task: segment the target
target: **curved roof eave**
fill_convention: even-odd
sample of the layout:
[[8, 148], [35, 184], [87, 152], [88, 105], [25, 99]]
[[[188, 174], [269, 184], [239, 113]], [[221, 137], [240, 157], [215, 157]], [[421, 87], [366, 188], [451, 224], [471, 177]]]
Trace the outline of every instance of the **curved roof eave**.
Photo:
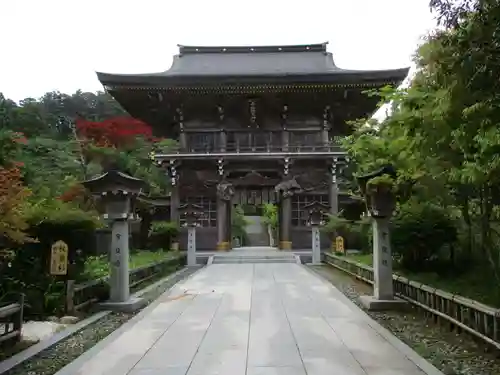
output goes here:
[[96, 72], [99, 80], [104, 86], [149, 86], [154, 87], [199, 86], [209, 84], [249, 84], [278, 83], [288, 84], [305, 83], [329, 83], [333, 84], [337, 83], [341, 84], [352, 83], [356, 84], [369, 83], [400, 83], [407, 77], [410, 67], [386, 70], [341, 70], [316, 74], [284, 74], [210, 75], [166, 75], [163, 73], [141, 74], [116, 74]]

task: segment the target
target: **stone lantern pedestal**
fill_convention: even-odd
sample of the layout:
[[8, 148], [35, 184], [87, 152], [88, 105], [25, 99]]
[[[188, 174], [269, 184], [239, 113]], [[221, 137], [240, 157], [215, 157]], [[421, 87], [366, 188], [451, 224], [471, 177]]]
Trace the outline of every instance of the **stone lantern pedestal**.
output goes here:
[[109, 300], [100, 304], [103, 309], [126, 312], [132, 312], [144, 306], [147, 301], [137, 298], [130, 298], [129, 273], [129, 227], [130, 221], [136, 219], [133, 213], [135, 200], [145, 186], [144, 181], [115, 170], [111, 170], [96, 178], [82, 183], [94, 196], [99, 197], [104, 206], [105, 211], [103, 218], [111, 223], [111, 246], [109, 250], [110, 267], [109, 284]]
[[312, 265], [317, 265], [321, 264], [321, 246], [320, 227], [324, 224], [323, 215], [329, 211], [329, 206], [328, 206], [316, 201], [311, 203], [304, 206], [305, 214], [308, 216], [307, 223], [311, 228], [312, 256]]
[[185, 225], [188, 229], [187, 252], [187, 266], [192, 267], [197, 265], [196, 248], [196, 229], [200, 224], [200, 219], [203, 214], [203, 207], [193, 204], [189, 203], [179, 207], [179, 211], [181, 218], [185, 218]]
[[374, 296], [361, 296], [360, 301], [364, 307], [370, 310], [383, 310], [400, 308], [407, 303], [394, 297], [393, 284], [392, 259], [390, 236], [390, 219], [394, 211], [396, 202], [393, 181], [396, 177], [396, 171], [392, 166], [388, 165], [374, 172], [358, 178], [358, 181], [365, 199], [368, 211], [372, 219], [373, 237], [373, 261], [374, 283]]

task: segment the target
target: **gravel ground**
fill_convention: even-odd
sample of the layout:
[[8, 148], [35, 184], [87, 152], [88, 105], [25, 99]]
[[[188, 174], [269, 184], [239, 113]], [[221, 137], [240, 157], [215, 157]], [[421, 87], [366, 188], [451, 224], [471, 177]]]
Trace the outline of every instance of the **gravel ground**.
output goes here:
[[[53, 375], [63, 367], [74, 360], [101, 340], [117, 329], [134, 316], [137, 312], [133, 314], [117, 313], [112, 313], [108, 315], [66, 339], [61, 341], [52, 347], [47, 349], [3, 374], [4, 375]], [[171, 287], [178, 281], [188, 276], [193, 273], [196, 269], [187, 269], [178, 277], [168, 281], [143, 296], [150, 303]]]
[[[465, 334], [457, 334], [444, 327], [434, 324], [425, 318], [423, 314], [412, 308], [404, 312], [367, 312], [370, 316], [412, 348], [446, 375], [491, 375], [500, 374], [500, 359], [492, 353], [488, 353], [485, 345], [476, 342], [469, 336]], [[358, 297], [362, 295], [372, 295], [372, 287], [355, 279], [344, 273], [329, 266], [312, 266], [313, 270], [328, 280], [359, 306]]]

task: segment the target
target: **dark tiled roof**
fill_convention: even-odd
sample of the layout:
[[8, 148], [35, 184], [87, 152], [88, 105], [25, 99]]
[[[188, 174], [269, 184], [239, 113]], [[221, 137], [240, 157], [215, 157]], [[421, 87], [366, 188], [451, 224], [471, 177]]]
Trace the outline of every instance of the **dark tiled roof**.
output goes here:
[[123, 84], [142, 85], [166, 85], [201, 84], [213, 82], [221, 83], [225, 82], [232, 83], [277, 81], [284, 82], [353, 82], [376, 81], [399, 82], [405, 78], [409, 68], [390, 70], [369, 71], [363, 70], [349, 70], [338, 68], [335, 64], [331, 53], [327, 52], [325, 43], [321, 44], [280, 46], [216, 47], [179, 46], [179, 53], [174, 56], [173, 64], [170, 69], [160, 73], [138, 74], [117, 74], [97, 73], [99, 80], [105, 85]]

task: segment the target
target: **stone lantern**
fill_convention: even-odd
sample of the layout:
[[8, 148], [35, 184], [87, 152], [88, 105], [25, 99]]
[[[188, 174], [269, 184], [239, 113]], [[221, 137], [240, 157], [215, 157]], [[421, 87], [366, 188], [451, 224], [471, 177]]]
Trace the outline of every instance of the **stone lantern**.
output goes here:
[[201, 225], [200, 220], [203, 215], [203, 207], [189, 203], [186, 204], [179, 207], [180, 217], [185, 220], [185, 225], [188, 229], [188, 234], [187, 265], [190, 266], [197, 266], [196, 253], [196, 228]]
[[392, 260], [389, 225], [391, 217], [395, 208], [396, 200], [394, 185], [396, 177], [396, 171], [392, 165], [387, 165], [372, 173], [358, 177], [358, 182], [363, 193], [368, 211], [372, 217], [373, 235], [373, 261], [374, 283], [374, 296], [361, 296], [360, 300], [365, 307], [370, 310], [380, 310], [394, 308], [405, 302], [394, 298], [393, 285]]
[[110, 170], [91, 180], [84, 181], [83, 184], [94, 196], [99, 198], [104, 208], [103, 218], [111, 223], [111, 246], [109, 250], [110, 266], [110, 275], [109, 279], [110, 291], [110, 300], [102, 305], [106, 308], [121, 311], [134, 311], [142, 306], [143, 301], [139, 299], [130, 299], [129, 276], [129, 222], [138, 218], [133, 213], [136, 198], [146, 186], [146, 182], [116, 170]]
[[311, 227], [312, 247], [312, 264], [314, 265], [321, 264], [321, 249], [320, 230], [320, 226], [324, 225], [325, 223], [323, 218], [325, 213], [329, 213], [329, 206], [316, 201], [311, 203], [304, 206], [305, 213], [307, 216], [307, 225]]

